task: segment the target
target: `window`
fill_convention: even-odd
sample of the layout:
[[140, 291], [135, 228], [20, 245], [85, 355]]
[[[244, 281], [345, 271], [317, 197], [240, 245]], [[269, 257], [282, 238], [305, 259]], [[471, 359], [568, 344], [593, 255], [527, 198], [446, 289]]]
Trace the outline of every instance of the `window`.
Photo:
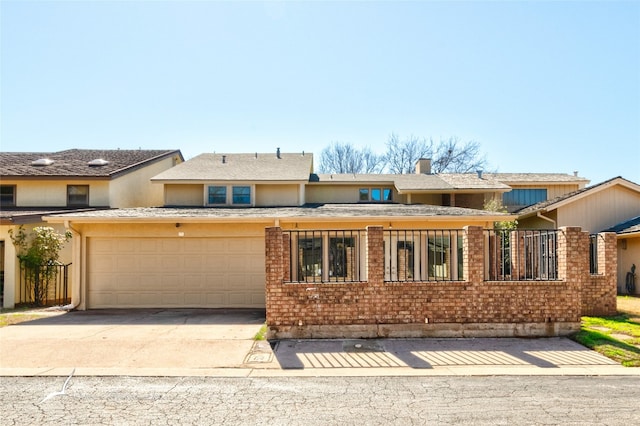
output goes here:
[[67, 206], [89, 206], [89, 185], [67, 185]]
[[227, 190], [226, 186], [208, 186], [208, 204], [226, 204], [226, 198]]
[[389, 188], [359, 188], [359, 201], [387, 202], [392, 201], [392, 190]]
[[0, 185], [0, 206], [15, 206], [16, 202], [16, 185]]
[[234, 186], [232, 189], [232, 204], [251, 204], [251, 188], [248, 186]]
[[503, 204], [506, 206], [529, 206], [547, 200], [547, 189], [514, 189], [511, 191], [503, 194]]

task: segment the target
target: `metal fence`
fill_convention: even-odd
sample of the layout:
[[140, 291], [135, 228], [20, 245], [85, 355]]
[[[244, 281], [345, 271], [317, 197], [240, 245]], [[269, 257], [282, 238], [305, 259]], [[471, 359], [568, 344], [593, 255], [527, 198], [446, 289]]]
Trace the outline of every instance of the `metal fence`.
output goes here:
[[364, 262], [365, 256], [360, 253], [366, 252], [366, 232], [361, 230], [311, 230], [307, 231], [285, 231], [289, 238], [290, 251], [289, 258], [289, 268], [287, 282], [312, 282], [316, 283], [329, 282], [356, 282], [363, 281], [366, 273]]
[[20, 304], [40, 306], [45, 306], [62, 305], [70, 303], [70, 294], [68, 290], [69, 272], [69, 267], [71, 263], [65, 265], [61, 264], [29, 266], [24, 262], [20, 262], [20, 284], [18, 297], [16, 303]]
[[486, 259], [485, 278], [492, 281], [553, 280], [558, 279], [557, 238], [557, 230], [487, 230], [486, 239], [488, 255]]
[[384, 234], [384, 259], [385, 281], [392, 282], [423, 281], [455, 281], [463, 279], [463, 250], [462, 237], [465, 231], [459, 230], [385, 230]]
[[589, 236], [590, 247], [589, 245], [590, 263], [590, 274], [594, 275], [598, 273], [598, 246], [597, 242], [598, 234], [593, 234]]

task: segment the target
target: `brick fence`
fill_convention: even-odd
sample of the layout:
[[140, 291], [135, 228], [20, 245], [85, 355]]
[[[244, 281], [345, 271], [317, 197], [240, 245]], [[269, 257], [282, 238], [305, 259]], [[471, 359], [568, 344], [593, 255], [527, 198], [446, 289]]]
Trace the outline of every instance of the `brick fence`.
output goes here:
[[558, 279], [553, 281], [485, 281], [485, 234], [481, 227], [465, 227], [463, 235], [463, 281], [384, 282], [383, 227], [369, 226], [366, 230], [366, 282], [326, 283], [288, 282], [290, 241], [287, 234], [278, 227], [266, 228], [266, 317], [269, 338], [364, 338], [387, 337], [488, 337], [511, 336], [553, 336], [566, 335], [579, 330], [581, 314], [614, 314], [616, 309], [616, 251], [615, 234], [600, 234], [598, 250], [600, 276], [591, 276], [589, 270], [589, 236], [577, 227], [562, 227], [558, 233]]

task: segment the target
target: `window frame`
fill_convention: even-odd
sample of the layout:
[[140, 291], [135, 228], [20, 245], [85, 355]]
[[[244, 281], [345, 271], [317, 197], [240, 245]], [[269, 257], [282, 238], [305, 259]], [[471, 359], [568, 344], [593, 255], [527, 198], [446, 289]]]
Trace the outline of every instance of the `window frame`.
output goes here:
[[[211, 183], [204, 185], [204, 205], [212, 207], [227, 206], [231, 206], [244, 207], [253, 206], [254, 200], [255, 185], [251, 184], [227, 184]], [[210, 194], [211, 188], [225, 188], [225, 202], [223, 203], [211, 202]], [[240, 194], [236, 192], [242, 188], [246, 188], [247, 194]], [[247, 200], [247, 202], [238, 201], [238, 197], [243, 197], [242, 200]]]
[[[16, 205], [17, 191], [17, 186], [15, 185], [0, 185], [0, 206], [7, 207], [15, 207]], [[6, 196], [9, 194], [4, 194], [3, 191], [5, 189], [11, 189], [11, 201], [8, 202], [4, 199], [9, 197]]]
[[[231, 205], [251, 205], [252, 195], [251, 185], [232, 185], [231, 198]], [[245, 189], [248, 191], [248, 194], [241, 194], [243, 193], [236, 194], [236, 190], [242, 190]], [[243, 201], [246, 197], [247, 201], [246, 202], [242, 201], [236, 201], [242, 197]]]
[[[67, 187], [66, 197], [67, 199], [67, 207], [86, 207], [90, 205], [90, 185], [68, 184]], [[86, 194], [83, 195], [86, 197], [86, 202], [72, 202], [72, 196], [78, 197], [78, 194], [72, 194], [71, 191], [74, 188], [81, 188], [86, 189]]]
[[379, 186], [373, 187], [363, 187], [359, 188], [359, 192], [358, 201], [361, 202], [386, 203], [393, 202], [393, 190], [391, 187]]
[[[207, 205], [224, 205], [228, 204], [228, 187], [225, 185], [208, 185], [207, 188]], [[214, 202], [212, 201], [212, 197], [216, 197], [216, 194], [212, 194], [212, 189], [215, 189], [213, 188], [223, 189], [224, 191], [224, 201], [222, 202]], [[218, 198], [222, 194], [217, 194]]]

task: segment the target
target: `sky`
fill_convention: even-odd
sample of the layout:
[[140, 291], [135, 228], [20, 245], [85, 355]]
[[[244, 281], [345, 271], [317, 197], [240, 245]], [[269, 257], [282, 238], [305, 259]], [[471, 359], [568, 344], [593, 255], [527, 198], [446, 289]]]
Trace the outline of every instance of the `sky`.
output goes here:
[[187, 160], [203, 152], [297, 152], [315, 153], [318, 162], [321, 150], [336, 141], [383, 153], [390, 135], [478, 142], [491, 170], [500, 172], [577, 173], [595, 184], [619, 176], [640, 184], [640, 1], [421, 1], [395, 2], [353, 1], [259, 2], [237, 1], [58, 1], [0, 0], [0, 147], [1, 151], [50, 152], [68, 149], [180, 149]]

